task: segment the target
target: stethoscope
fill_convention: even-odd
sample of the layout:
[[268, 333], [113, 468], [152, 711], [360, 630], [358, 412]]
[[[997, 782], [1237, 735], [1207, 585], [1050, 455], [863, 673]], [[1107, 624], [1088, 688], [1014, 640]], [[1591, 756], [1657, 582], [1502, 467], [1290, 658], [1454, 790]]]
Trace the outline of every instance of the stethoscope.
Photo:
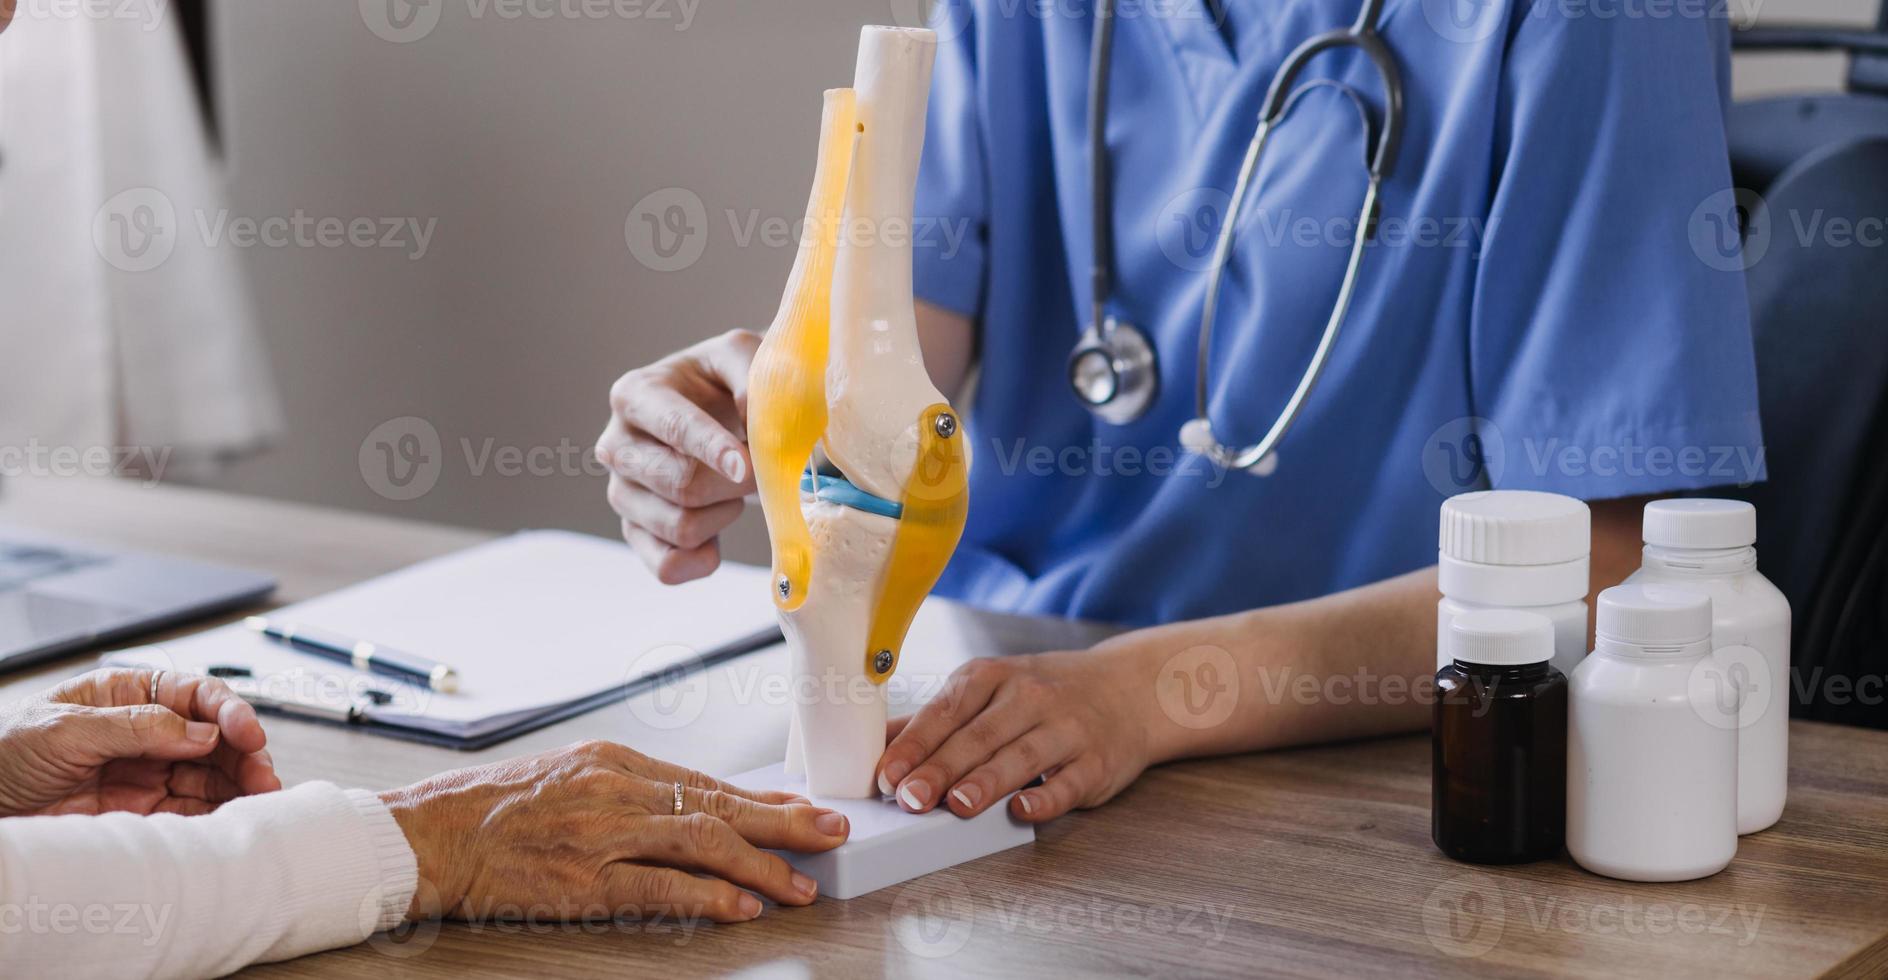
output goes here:
[[[1200, 325], [1195, 416], [1180, 429], [1181, 445], [1221, 466], [1268, 475], [1276, 466], [1275, 448], [1295, 421], [1328, 360], [1353, 295], [1364, 247], [1373, 233], [1381, 181], [1392, 170], [1398, 151], [1403, 105], [1399, 72], [1394, 57], [1376, 29], [1383, 0], [1366, 0], [1354, 24], [1312, 36], [1292, 51], [1271, 81], [1223, 221], [1212, 258]], [[1367, 161], [1368, 185], [1341, 286], [1318, 346], [1283, 411], [1257, 444], [1235, 448], [1221, 444], [1207, 416], [1209, 356], [1220, 288], [1231, 251], [1235, 224], [1269, 135], [1290, 113], [1304, 93], [1327, 86], [1345, 95], [1358, 110], [1366, 133], [1372, 131], [1370, 115], [1358, 91], [1334, 80], [1319, 79], [1294, 88], [1297, 78], [1315, 55], [1345, 45], [1363, 50], [1377, 69], [1385, 91], [1385, 117]], [[1088, 113], [1093, 232], [1091, 321], [1068, 360], [1070, 383], [1080, 401], [1102, 420], [1121, 426], [1142, 416], [1159, 394], [1158, 360], [1150, 339], [1138, 328], [1107, 311], [1112, 291], [1113, 235], [1110, 193], [1110, 163], [1105, 136], [1114, 16], [1112, 0], [1097, 0], [1092, 44]]]

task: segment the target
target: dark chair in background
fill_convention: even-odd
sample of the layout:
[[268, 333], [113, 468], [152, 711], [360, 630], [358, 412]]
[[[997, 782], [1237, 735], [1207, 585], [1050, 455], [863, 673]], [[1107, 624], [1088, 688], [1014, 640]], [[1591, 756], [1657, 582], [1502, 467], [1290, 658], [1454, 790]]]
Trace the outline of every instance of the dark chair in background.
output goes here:
[[1756, 346], [1763, 427], [1770, 480], [1740, 493], [1759, 508], [1759, 552], [1765, 572], [1788, 596], [1794, 609], [1794, 714], [1805, 717], [1888, 729], [1888, 239], [1888, 8], [1885, 3], [1876, 31], [1779, 26], [1737, 32], [1733, 46], [1740, 50], [1844, 50], [1853, 56], [1846, 92], [1779, 97], [1736, 103], [1728, 118], [1734, 184], [1757, 194], [1744, 226], [1747, 245], [1764, 235], [1765, 248], [1749, 250], [1747, 277]]

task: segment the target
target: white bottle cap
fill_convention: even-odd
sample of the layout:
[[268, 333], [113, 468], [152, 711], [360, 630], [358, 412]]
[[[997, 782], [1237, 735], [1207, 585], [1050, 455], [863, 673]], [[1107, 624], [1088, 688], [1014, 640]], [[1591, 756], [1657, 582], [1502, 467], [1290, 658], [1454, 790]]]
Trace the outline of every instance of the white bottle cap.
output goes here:
[[1644, 511], [1642, 536], [1645, 544], [1661, 547], [1688, 549], [1726, 549], [1748, 547], [1756, 542], [1756, 515], [1754, 506], [1748, 502], [1724, 499], [1688, 498], [1653, 501], [1647, 504]]
[[1647, 584], [1614, 586], [1601, 592], [1598, 600], [1597, 633], [1601, 640], [1637, 647], [1681, 647], [1709, 641], [1712, 629], [1712, 607], [1708, 593], [1675, 585]]
[[1467, 612], [1454, 617], [1449, 628], [1449, 652], [1451, 659], [1474, 664], [1497, 666], [1518, 666], [1546, 662], [1553, 657], [1555, 636], [1553, 622], [1540, 614], [1505, 609], [1487, 609]]
[[1442, 556], [1483, 564], [1517, 566], [1557, 564], [1586, 558], [1590, 550], [1590, 510], [1584, 502], [1563, 495], [1534, 491], [1495, 491], [1470, 492], [1448, 498], [1442, 505], [1439, 547]]
[[1439, 536], [1439, 587], [1445, 596], [1475, 603], [1505, 606], [1542, 606], [1584, 600], [1589, 588], [1590, 513], [1585, 503], [1567, 496], [1533, 491], [1482, 491], [1453, 496], [1442, 503]]

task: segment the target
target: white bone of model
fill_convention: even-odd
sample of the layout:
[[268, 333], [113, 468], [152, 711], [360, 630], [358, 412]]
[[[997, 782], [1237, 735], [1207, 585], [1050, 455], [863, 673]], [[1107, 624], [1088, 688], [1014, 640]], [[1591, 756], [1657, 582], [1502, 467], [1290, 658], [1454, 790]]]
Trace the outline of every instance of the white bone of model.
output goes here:
[[[927, 407], [946, 401], [927, 374], [919, 347], [912, 293], [911, 229], [916, 182], [936, 36], [929, 30], [868, 27], [862, 33], [854, 85], [859, 128], [832, 279], [829, 358], [826, 379], [828, 422], [821, 445], [825, 454], [856, 486], [878, 497], [898, 501], [918, 459], [918, 420]], [[876, 797], [875, 768], [885, 746], [886, 687], [867, 679], [863, 659], [877, 584], [885, 572], [898, 520], [801, 495], [815, 557], [806, 600], [781, 618], [791, 654], [795, 693], [786, 764], [789, 773], [805, 775], [810, 795], [834, 798]]]

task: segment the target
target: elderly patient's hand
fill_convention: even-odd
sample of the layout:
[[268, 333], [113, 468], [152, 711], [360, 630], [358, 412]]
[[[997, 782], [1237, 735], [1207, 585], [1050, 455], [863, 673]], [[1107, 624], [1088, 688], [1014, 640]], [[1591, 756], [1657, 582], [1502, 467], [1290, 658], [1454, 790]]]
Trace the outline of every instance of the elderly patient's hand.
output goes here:
[[265, 736], [252, 708], [216, 679], [138, 669], [96, 670], [0, 711], [0, 816], [109, 812], [203, 814], [232, 798], [281, 788], [264, 747]]
[[[526, 916], [541, 921], [665, 915], [729, 922], [756, 918], [763, 906], [747, 889], [789, 906], [812, 903], [818, 886], [760, 847], [822, 852], [843, 842], [850, 829], [844, 816], [785, 793], [745, 791], [609, 742], [587, 742], [533, 756], [446, 773], [415, 785], [381, 794], [416, 852], [420, 882], [408, 918], [439, 916], [471, 920]], [[683, 815], [674, 815], [674, 786], [683, 786]]]

